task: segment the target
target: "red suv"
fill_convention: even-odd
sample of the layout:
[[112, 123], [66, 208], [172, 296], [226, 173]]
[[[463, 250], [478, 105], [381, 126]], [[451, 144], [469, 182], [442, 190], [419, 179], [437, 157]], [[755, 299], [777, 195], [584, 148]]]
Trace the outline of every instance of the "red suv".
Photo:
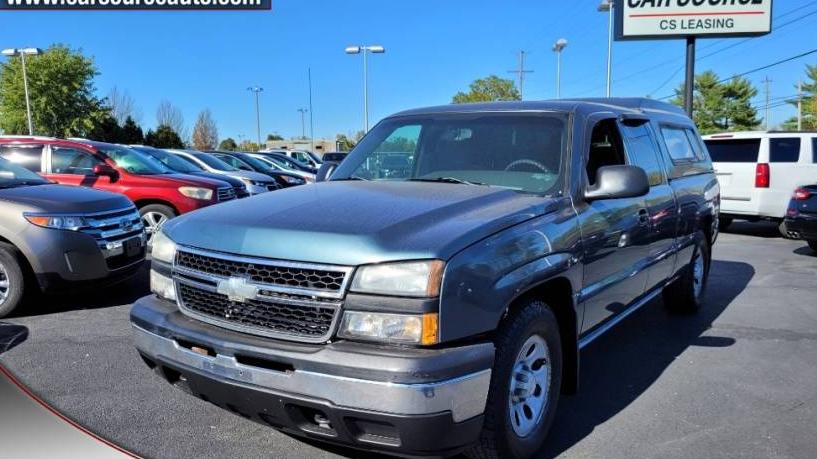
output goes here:
[[235, 199], [235, 190], [227, 183], [219, 180], [179, 174], [169, 169], [159, 162], [143, 154], [123, 146], [98, 142], [64, 140], [44, 137], [0, 136], [0, 156], [5, 158], [60, 184], [83, 186], [124, 194], [136, 204], [148, 233], [149, 238], [166, 221], [178, 215], [227, 200]]

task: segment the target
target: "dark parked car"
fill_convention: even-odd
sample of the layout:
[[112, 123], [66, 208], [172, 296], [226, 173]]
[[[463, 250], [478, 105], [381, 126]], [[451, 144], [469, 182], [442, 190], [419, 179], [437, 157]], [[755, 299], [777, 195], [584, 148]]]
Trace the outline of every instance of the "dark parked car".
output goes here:
[[235, 178], [221, 174], [217, 174], [208, 172], [194, 164], [164, 150], [147, 146], [133, 145], [130, 148], [148, 155], [159, 161], [170, 169], [181, 174], [192, 175], [225, 182], [232, 187], [236, 198], [244, 198], [249, 196], [247, 189], [243, 182]]
[[317, 169], [290, 157], [283, 153], [275, 152], [263, 152], [263, 151], [256, 154], [261, 155], [288, 169], [299, 171], [311, 174], [317, 174]]
[[242, 152], [223, 152], [215, 151], [210, 153], [228, 164], [239, 169], [262, 173], [275, 179], [281, 188], [286, 188], [306, 184], [306, 180], [298, 175], [290, 173], [275, 170], [270, 166], [262, 161]]
[[[540, 451], [554, 417], [560, 394], [577, 390], [580, 350], [661, 293], [668, 308], [691, 313], [702, 308], [719, 213], [719, 186], [706, 150], [691, 120], [677, 107], [643, 98], [459, 105], [407, 111], [383, 120], [364, 138], [326, 181], [197, 212], [167, 224], [153, 247], [152, 295], [138, 300], [131, 311], [136, 346], [147, 363], [170, 382], [247, 418], [311, 439], [402, 455], [448, 455], [464, 450], [476, 457], [526, 458]], [[409, 167], [382, 169], [381, 153], [396, 150]], [[309, 206], [320, 211], [296, 212]]]
[[813, 251], [817, 252], [817, 185], [811, 185], [798, 188], [790, 202], [787, 212], [785, 221], [785, 225], [790, 237], [805, 240]]
[[133, 274], [141, 265], [145, 257], [146, 234], [137, 209], [132, 202], [122, 195], [85, 188], [57, 185], [22, 167], [0, 158], [0, 317], [4, 317], [15, 309], [23, 299], [26, 291], [38, 288], [47, 293], [62, 292], [90, 286], [94, 287], [122, 280]]
[[339, 163], [343, 161], [349, 154], [345, 152], [331, 152], [323, 154], [322, 159], [325, 162], [332, 162]]

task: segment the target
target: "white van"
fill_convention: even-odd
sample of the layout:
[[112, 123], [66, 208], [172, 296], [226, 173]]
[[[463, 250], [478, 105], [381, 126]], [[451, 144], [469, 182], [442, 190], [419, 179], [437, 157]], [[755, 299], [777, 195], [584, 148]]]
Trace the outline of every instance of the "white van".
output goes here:
[[721, 211], [720, 228], [725, 229], [735, 219], [754, 221], [763, 220], [779, 222], [782, 235], [787, 235], [783, 222], [789, 202], [795, 189], [801, 186], [817, 183], [817, 132], [737, 132], [704, 136], [721, 188]]

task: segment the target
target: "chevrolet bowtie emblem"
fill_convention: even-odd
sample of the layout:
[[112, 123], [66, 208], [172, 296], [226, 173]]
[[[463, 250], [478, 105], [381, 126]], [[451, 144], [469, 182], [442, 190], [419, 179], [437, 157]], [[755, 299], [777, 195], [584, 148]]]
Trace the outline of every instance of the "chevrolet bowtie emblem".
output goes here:
[[232, 277], [228, 279], [220, 280], [217, 285], [217, 293], [227, 296], [230, 301], [242, 303], [246, 302], [247, 300], [254, 299], [257, 295], [259, 289], [255, 286], [250, 284], [246, 278], [238, 277]]

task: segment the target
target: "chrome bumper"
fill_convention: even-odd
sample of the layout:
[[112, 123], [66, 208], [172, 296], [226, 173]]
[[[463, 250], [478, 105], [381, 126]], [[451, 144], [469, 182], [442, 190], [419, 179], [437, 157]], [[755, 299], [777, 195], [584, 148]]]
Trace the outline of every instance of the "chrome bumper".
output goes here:
[[149, 358], [187, 367], [203, 373], [268, 390], [326, 400], [339, 407], [373, 411], [399, 415], [422, 415], [450, 411], [455, 422], [467, 420], [484, 412], [491, 378], [491, 370], [486, 370], [439, 382], [420, 384], [402, 384], [343, 377], [307, 371], [280, 372], [241, 364], [234, 357], [219, 354], [214, 357], [199, 354], [178, 345], [176, 341], [154, 334], [133, 325], [135, 346]]

